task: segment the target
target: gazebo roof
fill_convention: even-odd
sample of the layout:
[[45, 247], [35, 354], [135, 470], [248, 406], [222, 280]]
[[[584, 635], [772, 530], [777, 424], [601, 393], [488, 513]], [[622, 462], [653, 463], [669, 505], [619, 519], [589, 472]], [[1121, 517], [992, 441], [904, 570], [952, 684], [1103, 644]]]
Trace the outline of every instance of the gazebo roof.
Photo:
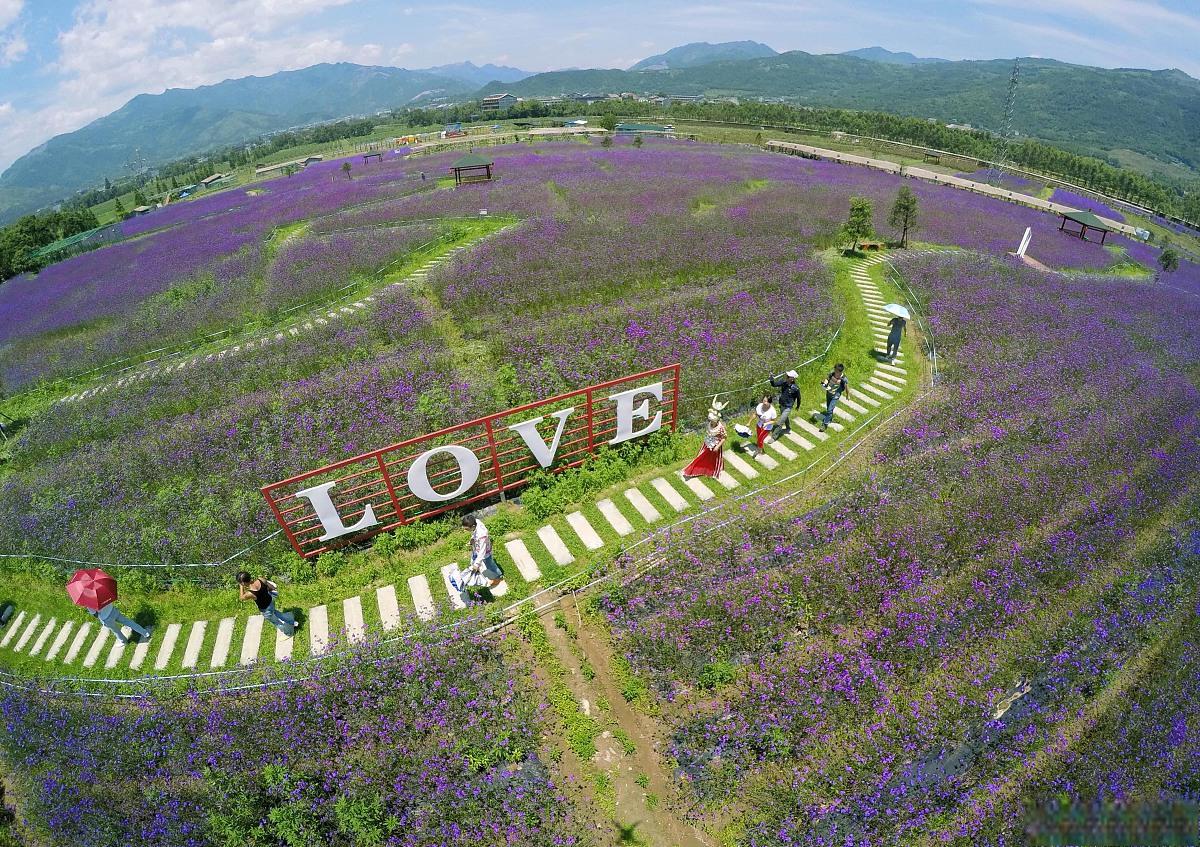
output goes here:
[[472, 153], [464, 156], [453, 163], [452, 168], [462, 168], [485, 167], [493, 164], [492, 160], [481, 155]]
[[1065, 218], [1081, 224], [1090, 229], [1102, 230], [1108, 232], [1114, 231], [1111, 227], [1105, 224], [1093, 213], [1089, 211], [1069, 211], [1060, 213]]

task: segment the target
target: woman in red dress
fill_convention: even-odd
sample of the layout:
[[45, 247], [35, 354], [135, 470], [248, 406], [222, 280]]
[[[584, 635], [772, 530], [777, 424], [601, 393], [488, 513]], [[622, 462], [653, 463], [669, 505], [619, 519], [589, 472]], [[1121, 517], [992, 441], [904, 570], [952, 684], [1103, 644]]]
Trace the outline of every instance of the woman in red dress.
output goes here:
[[708, 425], [705, 431], [702, 449], [695, 459], [684, 469], [683, 474], [685, 478], [701, 476], [719, 477], [723, 469], [723, 450], [727, 437], [726, 429], [721, 420], [720, 407], [714, 402], [708, 413]]

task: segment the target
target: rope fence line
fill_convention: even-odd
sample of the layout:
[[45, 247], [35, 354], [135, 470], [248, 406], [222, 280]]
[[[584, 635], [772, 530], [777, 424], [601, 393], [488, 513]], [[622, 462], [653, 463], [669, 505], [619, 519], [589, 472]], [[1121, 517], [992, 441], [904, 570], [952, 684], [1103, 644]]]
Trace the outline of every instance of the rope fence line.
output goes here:
[[279, 529], [260, 539], [218, 562], [192, 563], [124, 563], [91, 561], [29, 553], [0, 553], [0, 559], [32, 559], [78, 565], [84, 565], [100, 567], [153, 569], [158, 568], [199, 568], [220, 567], [244, 555], [253, 549], [281, 534], [283, 530]]

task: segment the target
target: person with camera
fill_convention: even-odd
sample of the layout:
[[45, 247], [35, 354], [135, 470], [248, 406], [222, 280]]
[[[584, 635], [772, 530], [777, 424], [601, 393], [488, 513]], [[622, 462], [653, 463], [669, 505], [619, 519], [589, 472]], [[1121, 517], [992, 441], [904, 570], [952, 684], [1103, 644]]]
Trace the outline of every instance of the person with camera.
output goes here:
[[294, 616], [290, 613], [281, 613], [275, 605], [278, 594], [277, 586], [271, 581], [261, 578], [253, 578], [247, 571], [238, 572], [236, 579], [239, 586], [239, 599], [243, 601], [253, 599], [264, 618], [286, 636], [293, 636], [297, 628]]

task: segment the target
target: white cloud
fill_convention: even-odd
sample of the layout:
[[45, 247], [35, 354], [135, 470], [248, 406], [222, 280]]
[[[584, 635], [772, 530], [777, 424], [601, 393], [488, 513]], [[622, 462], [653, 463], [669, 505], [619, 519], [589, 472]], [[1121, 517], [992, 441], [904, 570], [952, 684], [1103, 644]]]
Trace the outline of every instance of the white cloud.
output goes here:
[[24, 57], [28, 50], [28, 44], [23, 34], [19, 32], [14, 32], [0, 38], [0, 67], [10, 65]]
[[0, 30], [5, 29], [19, 17], [24, 5], [24, 0], [0, 0]]
[[3, 120], [13, 113], [14, 108], [11, 102], [5, 101], [7, 102], [0, 103], [0, 120]]

